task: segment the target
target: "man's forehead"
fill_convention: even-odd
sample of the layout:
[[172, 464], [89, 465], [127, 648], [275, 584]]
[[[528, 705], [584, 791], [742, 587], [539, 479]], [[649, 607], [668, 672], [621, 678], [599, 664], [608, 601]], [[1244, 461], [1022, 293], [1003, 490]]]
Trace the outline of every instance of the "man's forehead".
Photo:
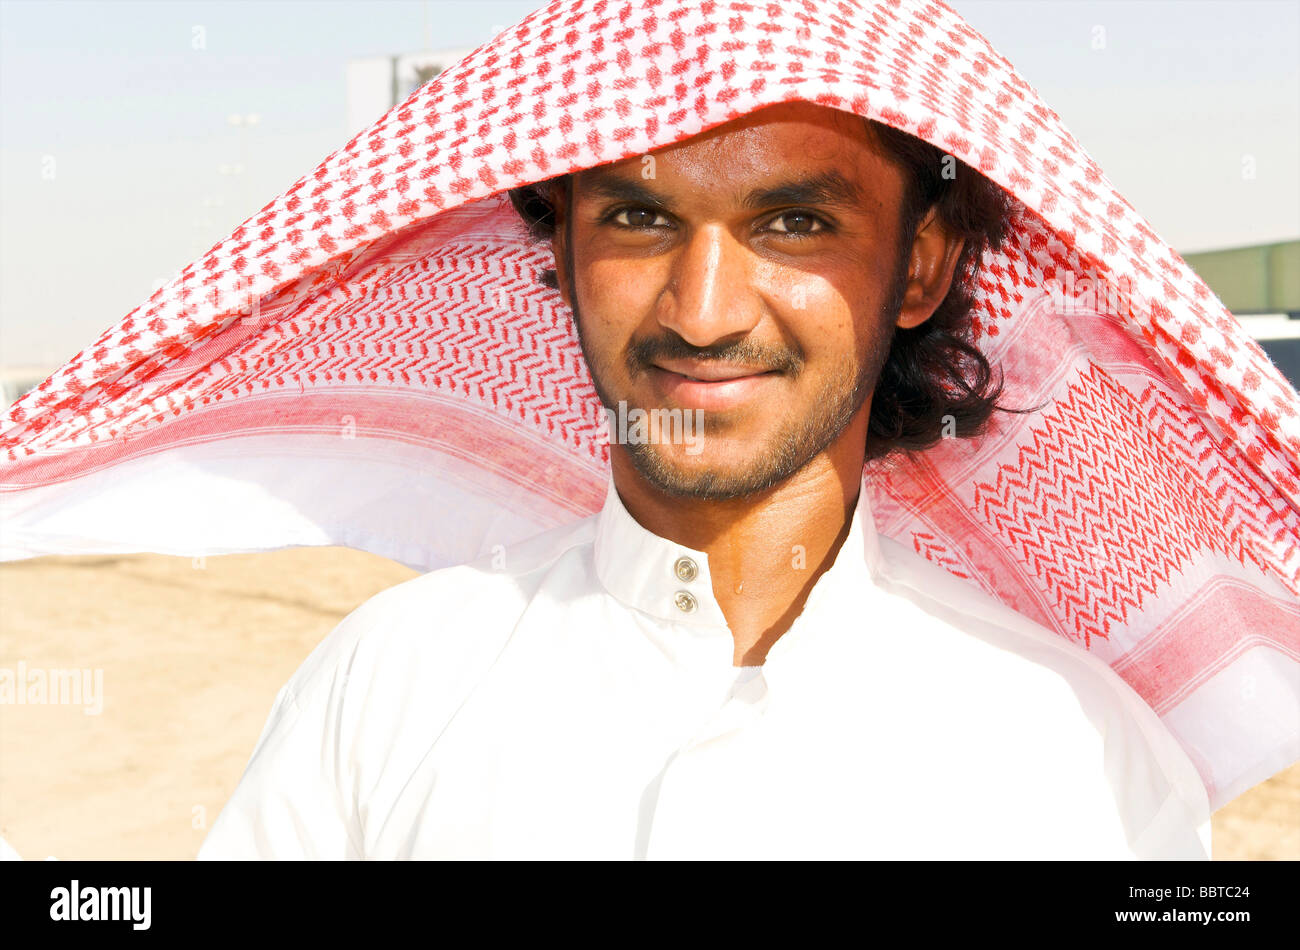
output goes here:
[[[798, 136], [818, 135], [831, 135], [861, 140], [869, 137], [869, 121], [854, 113], [802, 100], [791, 100], [761, 107], [704, 131], [683, 141], [664, 147], [663, 153], [683, 146], [715, 142], [719, 147], [730, 147], [739, 136], [788, 131]], [[726, 146], [721, 143], [724, 139], [728, 141]]]
[[875, 134], [861, 117], [807, 102], [792, 102], [762, 109], [663, 148], [580, 172], [576, 174], [578, 190], [587, 197], [645, 201], [674, 183], [728, 192], [740, 207], [756, 207], [778, 204], [811, 203], [859, 208], [871, 203], [872, 185], [886, 166]]
[[[721, 186], [739, 207], [756, 210], [779, 205], [805, 204], [838, 207], [846, 210], [866, 208], [871, 201], [856, 177], [832, 165], [815, 169], [775, 166], [757, 184], [750, 182], [727, 182]], [[589, 170], [582, 174], [580, 189], [585, 198], [621, 201], [634, 201], [667, 210], [668, 202], [655, 180], [643, 180], [636, 167], [620, 168], [611, 165]]]

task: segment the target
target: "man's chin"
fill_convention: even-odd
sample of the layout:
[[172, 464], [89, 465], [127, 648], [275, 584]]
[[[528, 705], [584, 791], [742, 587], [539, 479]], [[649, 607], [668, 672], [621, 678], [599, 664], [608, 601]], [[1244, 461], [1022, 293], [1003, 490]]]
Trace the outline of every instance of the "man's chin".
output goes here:
[[732, 455], [717, 447], [682, 445], [668, 447], [651, 445], [627, 445], [626, 449], [634, 467], [650, 486], [669, 496], [713, 500], [728, 500], [747, 496], [769, 489], [790, 475], [773, 469], [771, 456], [756, 456], [752, 447]]

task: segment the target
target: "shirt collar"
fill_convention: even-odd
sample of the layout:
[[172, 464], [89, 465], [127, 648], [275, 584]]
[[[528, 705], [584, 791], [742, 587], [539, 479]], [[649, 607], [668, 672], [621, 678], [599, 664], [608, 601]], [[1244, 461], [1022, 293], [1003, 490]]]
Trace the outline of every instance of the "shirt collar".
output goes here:
[[[701, 633], [714, 632], [730, 635], [726, 620], [714, 596], [708, 558], [705, 553], [668, 540], [644, 528], [630, 515], [618, 494], [610, 474], [604, 506], [598, 516], [593, 552], [597, 577], [608, 592], [623, 603], [665, 622], [688, 625]], [[849, 532], [831, 567], [818, 580], [805, 604], [804, 613], [839, 596], [860, 597], [865, 591], [863, 585], [873, 585], [880, 568], [880, 546], [865, 484], [861, 484]]]

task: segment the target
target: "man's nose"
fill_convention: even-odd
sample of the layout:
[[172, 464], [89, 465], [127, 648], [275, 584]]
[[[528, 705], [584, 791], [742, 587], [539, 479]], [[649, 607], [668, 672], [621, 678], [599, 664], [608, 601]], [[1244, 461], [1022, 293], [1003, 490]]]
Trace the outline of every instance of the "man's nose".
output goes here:
[[761, 302], [751, 286], [752, 274], [748, 249], [721, 226], [706, 226], [695, 230], [686, 244], [680, 248], [673, 262], [669, 288], [660, 301], [659, 323], [675, 332], [687, 342], [698, 347], [706, 347], [724, 338], [749, 332], [759, 323], [762, 313]]

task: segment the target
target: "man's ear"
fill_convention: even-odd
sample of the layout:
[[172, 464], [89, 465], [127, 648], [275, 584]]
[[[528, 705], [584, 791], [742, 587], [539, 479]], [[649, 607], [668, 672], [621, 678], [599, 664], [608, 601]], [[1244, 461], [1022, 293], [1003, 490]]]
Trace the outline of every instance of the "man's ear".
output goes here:
[[896, 325], [901, 328], [914, 328], [930, 318], [948, 293], [963, 246], [965, 241], [946, 228], [936, 206], [932, 206], [918, 227], [909, 258], [906, 288]]

